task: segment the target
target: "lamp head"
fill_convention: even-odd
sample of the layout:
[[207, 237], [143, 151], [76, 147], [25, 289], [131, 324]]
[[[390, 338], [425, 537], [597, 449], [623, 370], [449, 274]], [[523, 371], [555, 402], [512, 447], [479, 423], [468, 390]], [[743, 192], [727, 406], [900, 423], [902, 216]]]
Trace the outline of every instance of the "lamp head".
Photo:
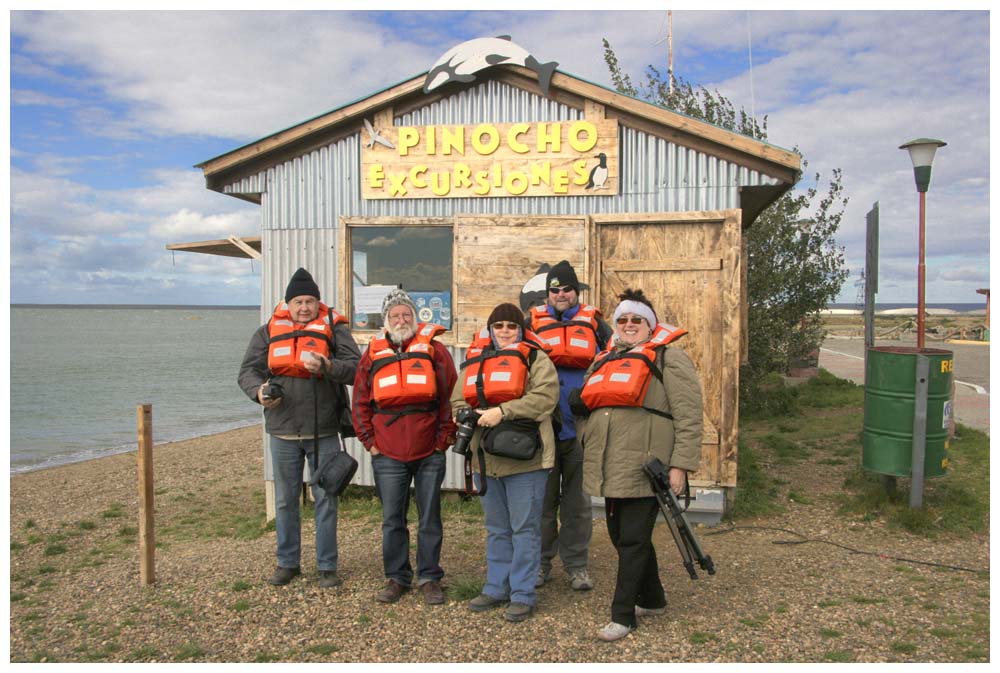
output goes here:
[[940, 140], [927, 138], [919, 138], [903, 144], [898, 149], [906, 149], [909, 153], [914, 169], [914, 173], [918, 192], [928, 192], [931, 172], [931, 166], [937, 149], [948, 144]]

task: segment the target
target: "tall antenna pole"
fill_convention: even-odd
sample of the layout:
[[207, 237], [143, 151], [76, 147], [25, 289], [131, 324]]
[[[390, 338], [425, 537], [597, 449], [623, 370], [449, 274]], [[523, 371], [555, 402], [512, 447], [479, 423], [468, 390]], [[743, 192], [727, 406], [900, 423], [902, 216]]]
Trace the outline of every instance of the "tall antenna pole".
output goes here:
[[672, 96], [673, 90], [673, 54], [672, 31], [672, 10], [667, 10], [668, 24], [668, 91]]
[[756, 137], [756, 121], [752, 63], [752, 44], [751, 33], [750, 12], [748, 9], [747, 14], [748, 51], [751, 107], [751, 129], [754, 137]]

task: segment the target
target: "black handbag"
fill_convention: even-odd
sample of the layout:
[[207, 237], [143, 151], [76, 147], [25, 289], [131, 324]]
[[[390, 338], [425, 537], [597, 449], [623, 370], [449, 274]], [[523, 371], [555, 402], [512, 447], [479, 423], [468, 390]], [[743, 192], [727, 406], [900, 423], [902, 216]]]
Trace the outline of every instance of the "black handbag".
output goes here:
[[329, 454], [319, 467], [315, 469], [308, 484], [317, 486], [324, 491], [327, 497], [335, 498], [349, 485], [358, 467], [358, 462], [348, 453], [343, 449]]
[[495, 456], [521, 460], [531, 460], [542, 443], [538, 423], [527, 419], [516, 420], [506, 420], [493, 427], [488, 428], [484, 431], [481, 441], [481, 445], [485, 452]]

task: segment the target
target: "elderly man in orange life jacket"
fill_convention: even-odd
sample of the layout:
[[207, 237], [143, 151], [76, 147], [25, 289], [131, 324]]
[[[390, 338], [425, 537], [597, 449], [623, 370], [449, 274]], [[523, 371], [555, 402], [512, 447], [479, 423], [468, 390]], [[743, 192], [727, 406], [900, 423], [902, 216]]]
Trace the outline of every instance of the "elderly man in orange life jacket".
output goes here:
[[[358, 438], [370, 453], [376, 491], [383, 508], [382, 539], [383, 565], [387, 585], [374, 597], [380, 603], [396, 603], [416, 582], [427, 605], [443, 604], [445, 600], [441, 584], [444, 572], [439, 563], [443, 534], [440, 506], [441, 487], [446, 469], [445, 451], [454, 443], [456, 426], [452, 419], [449, 397], [458, 376], [449, 350], [434, 338], [446, 330], [439, 325], [418, 323], [416, 305], [403, 290], [393, 289], [382, 303], [383, 332], [371, 342], [358, 367], [353, 388], [353, 418]], [[416, 574], [410, 562], [407, 516], [412, 482], [419, 520], [416, 553]]]
[[590, 498], [583, 491], [583, 451], [578, 440], [573, 416], [568, 399], [570, 391], [582, 386], [585, 371], [599, 352], [605, 349], [613, 332], [595, 307], [579, 303], [579, 293], [582, 286], [568, 261], [563, 260], [550, 269], [546, 277], [547, 303], [530, 309], [530, 329], [542, 339], [548, 355], [556, 366], [560, 385], [561, 426], [558, 430], [555, 467], [549, 473], [542, 516], [542, 537], [541, 560], [537, 581], [539, 587], [550, 579], [553, 558], [559, 554], [573, 590], [591, 590], [593, 583], [588, 573], [588, 554], [592, 531], [592, 516]]
[[[275, 491], [277, 547], [277, 567], [268, 582], [273, 585], [286, 585], [300, 573], [301, 539], [300, 504], [305, 459], [312, 461], [317, 436], [320, 462], [338, 447], [339, 411], [349, 402], [341, 398], [341, 385], [352, 383], [360, 354], [345, 318], [321, 302], [319, 288], [308, 271], [300, 267], [291, 278], [282, 301], [277, 306], [270, 320], [253, 334], [239, 372], [238, 383], [248, 397], [263, 406]], [[316, 555], [320, 588], [331, 588], [341, 583], [337, 573], [337, 500], [313, 485], [315, 501]]]

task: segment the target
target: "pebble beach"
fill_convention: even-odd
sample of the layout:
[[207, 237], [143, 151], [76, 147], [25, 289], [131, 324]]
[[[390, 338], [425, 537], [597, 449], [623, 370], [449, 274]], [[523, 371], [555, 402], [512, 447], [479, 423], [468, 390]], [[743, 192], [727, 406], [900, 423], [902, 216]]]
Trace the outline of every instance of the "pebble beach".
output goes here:
[[[364, 493], [341, 505], [339, 536], [341, 587], [327, 591], [317, 588], [310, 522], [303, 524], [303, 575], [284, 588], [264, 583], [274, 564], [274, 532], [263, 527], [263, 472], [260, 425], [155, 447], [156, 541], [155, 585], [139, 586], [138, 503], [135, 453], [130, 453], [11, 476], [11, 662], [131, 661], [550, 662], [609, 662], [824, 661], [832, 651], [848, 650], [853, 661], [961, 660], [967, 650], [931, 649], [928, 641], [909, 654], [892, 649], [902, 637], [910, 641], [934, 624], [925, 603], [951, 613], [988, 601], [989, 577], [855, 555], [823, 544], [775, 545], [791, 528], [859, 547], [915, 559], [960, 560], [965, 566], [989, 568], [988, 537], [953, 542], [928, 540], [838, 516], [833, 505], [800, 506], [766, 519], [741, 522], [736, 530], [698, 528], [704, 550], [714, 558], [718, 574], [690, 581], [664, 525], [654, 535], [671, 610], [666, 616], [643, 619], [637, 632], [614, 644], [600, 643], [594, 635], [607, 622], [617, 560], [602, 521], [595, 521], [590, 569], [595, 589], [574, 593], [558, 564], [549, 583], [540, 589], [536, 617], [522, 624], [506, 623], [500, 611], [472, 615], [464, 604], [484, 575], [485, 532], [475, 503], [447, 510], [442, 562], [449, 601], [443, 606], [426, 606], [415, 591], [389, 607], [373, 601], [382, 585], [379, 508]], [[818, 502], [838, 490], [840, 480], [818, 479], [808, 492]], [[831, 467], [802, 464], [787, 479], [809, 479]], [[822, 628], [844, 634], [838, 644], [817, 635]], [[861, 627], [875, 618], [891, 621], [892, 626]]]

